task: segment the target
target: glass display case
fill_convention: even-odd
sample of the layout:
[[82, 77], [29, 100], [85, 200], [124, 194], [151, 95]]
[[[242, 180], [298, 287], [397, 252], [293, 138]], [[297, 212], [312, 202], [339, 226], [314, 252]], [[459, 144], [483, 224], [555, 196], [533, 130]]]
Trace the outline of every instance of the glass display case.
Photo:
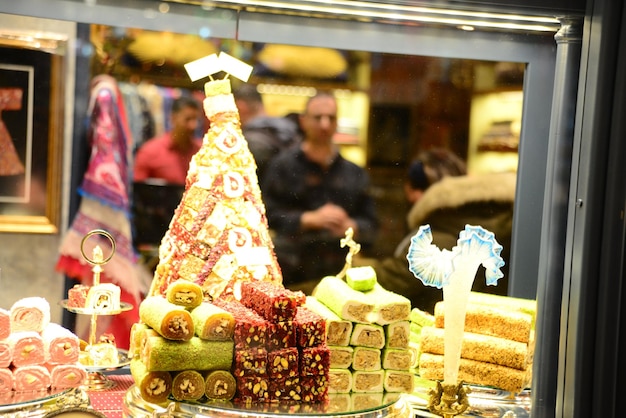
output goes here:
[[[619, 233], [602, 238], [597, 231], [620, 228], [623, 216], [598, 223], [591, 220], [610, 208], [619, 213], [619, 198], [609, 199], [601, 193], [617, 190], [622, 197], [621, 184], [604, 170], [620, 167], [616, 160], [624, 151], [609, 139], [598, 141], [585, 140], [624, 129], [597, 114], [601, 108], [611, 115], [614, 84], [606, 85], [600, 82], [602, 70], [611, 74], [616, 63], [608, 59], [608, 50], [617, 51], [617, 42], [605, 44], [619, 25], [619, 9], [607, 1], [593, 2], [585, 12], [586, 3], [551, 2], [547, 4], [499, 2], [478, 6], [474, 1], [442, 6], [439, 2], [425, 2], [420, 6], [399, 2], [333, 2], [302, 1], [298, 2], [228, 1], [200, 2], [105, 1], [101, 2], [29, 0], [0, 6], [0, 12], [88, 24], [119, 26], [184, 33], [207, 33], [211, 37], [249, 42], [327, 47], [344, 50], [470, 60], [518, 63], [524, 66], [522, 108], [518, 144], [518, 179], [510, 263], [511, 267], [509, 293], [514, 296], [537, 298], [539, 305], [538, 335], [536, 357], [541, 367], [536, 370], [537, 416], [549, 416], [547, 411], [567, 409], [565, 400], [580, 397], [585, 411], [593, 401], [581, 396], [580, 379], [593, 376], [592, 365], [582, 367], [581, 360], [565, 362], [566, 355], [583, 359], [595, 350], [579, 341], [592, 334], [593, 322], [612, 317], [608, 307], [597, 310], [606, 301], [617, 303], [617, 295], [609, 296], [614, 283], [605, 278], [593, 289], [594, 302], [585, 302], [583, 295], [590, 285], [580, 277], [581, 273], [620, 277], [620, 270], [606, 259], [610, 253], [621, 259], [623, 255]], [[592, 21], [587, 22], [583, 33], [582, 18], [586, 13], [608, 21], [596, 35], [591, 34]], [[600, 331], [611, 347], [619, 347], [613, 331]], [[599, 347], [601, 352], [617, 355], [616, 348]], [[600, 255], [592, 245], [608, 249]], [[589, 83], [578, 93], [579, 83]], [[559, 360], [559, 346], [564, 350]]]

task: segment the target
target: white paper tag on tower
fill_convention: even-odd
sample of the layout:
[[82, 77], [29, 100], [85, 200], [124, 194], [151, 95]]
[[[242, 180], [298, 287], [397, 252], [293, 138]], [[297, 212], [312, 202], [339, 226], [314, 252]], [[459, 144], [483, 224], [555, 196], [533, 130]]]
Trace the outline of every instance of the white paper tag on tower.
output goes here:
[[251, 74], [253, 67], [246, 63], [223, 52], [220, 52], [219, 57], [220, 65], [222, 70], [237, 78], [242, 81], [247, 82]]
[[216, 53], [209, 55], [186, 64], [184, 66], [192, 82], [203, 78], [211, 76], [211, 75], [222, 71], [222, 64]]

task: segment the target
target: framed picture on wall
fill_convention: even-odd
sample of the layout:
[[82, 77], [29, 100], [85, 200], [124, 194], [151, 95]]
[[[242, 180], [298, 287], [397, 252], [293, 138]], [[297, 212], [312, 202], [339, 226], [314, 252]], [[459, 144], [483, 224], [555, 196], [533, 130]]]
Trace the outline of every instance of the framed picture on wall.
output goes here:
[[59, 226], [62, 146], [63, 142], [61, 121], [58, 116], [63, 104], [63, 81], [59, 79], [62, 57], [47, 50], [40, 50], [29, 45], [4, 45], [0, 38], [0, 232], [56, 233]]

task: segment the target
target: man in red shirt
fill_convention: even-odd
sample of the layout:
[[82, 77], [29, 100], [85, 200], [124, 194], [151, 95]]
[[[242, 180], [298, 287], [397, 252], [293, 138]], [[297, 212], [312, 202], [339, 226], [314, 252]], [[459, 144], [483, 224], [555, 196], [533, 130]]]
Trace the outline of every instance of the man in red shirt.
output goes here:
[[150, 139], [139, 148], [136, 154], [134, 164], [134, 182], [143, 182], [149, 179], [160, 179], [170, 184], [184, 185], [192, 156], [201, 148], [202, 140], [194, 137], [199, 121], [201, 109], [197, 101], [188, 97], [181, 97], [173, 101], [171, 113], [171, 130], [163, 135]]

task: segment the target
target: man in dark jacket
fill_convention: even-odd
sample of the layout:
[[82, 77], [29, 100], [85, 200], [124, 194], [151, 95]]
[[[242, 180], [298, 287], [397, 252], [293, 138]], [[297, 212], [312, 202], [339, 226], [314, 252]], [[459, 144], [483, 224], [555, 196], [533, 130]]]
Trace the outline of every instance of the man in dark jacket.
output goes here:
[[275, 233], [274, 241], [276, 254], [283, 273], [283, 281], [288, 287], [309, 292], [320, 279], [327, 275], [334, 275], [340, 272], [344, 266], [348, 248], [341, 248], [341, 241], [349, 228], [353, 229], [355, 240], [365, 248], [373, 243], [378, 229], [374, 202], [369, 193], [369, 177], [364, 169], [342, 157], [332, 139], [337, 127], [337, 102], [330, 93], [321, 92], [309, 100], [299, 121], [306, 135], [301, 144], [281, 153], [271, 161], [262, 188], [269, 225]]
[[257, 175], [261, 184], [269, 161], [281, 151], [299, 143], [300, 137], [298, 125], [292, 120], [285, 117], [272, 117], [267, 115], [261, 95], [255, 86], [246, 84], [235, 90], [233, 94], [240, 116], [242, 131], [257, 164]]

